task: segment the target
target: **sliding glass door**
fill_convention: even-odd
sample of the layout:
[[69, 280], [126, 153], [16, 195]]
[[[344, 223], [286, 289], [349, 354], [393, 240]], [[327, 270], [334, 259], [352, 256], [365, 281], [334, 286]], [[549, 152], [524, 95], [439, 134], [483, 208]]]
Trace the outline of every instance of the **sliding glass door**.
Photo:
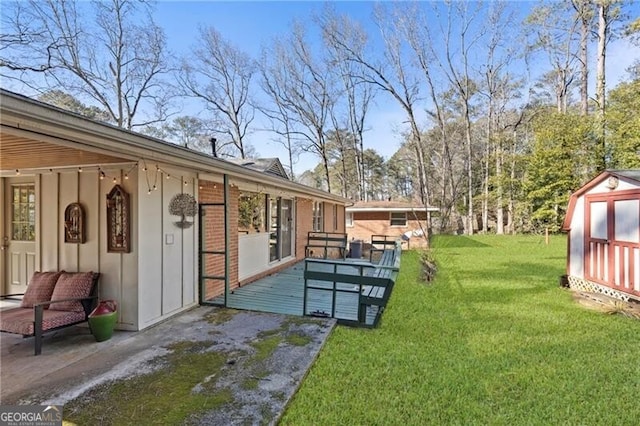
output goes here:
[[294, 224], [293, 200], [289, 199], [284, 199], [280, 197], [270, 198], [268, 203], [269, 209], [269, 214], [270, 234], [269, 243], [270, 261], [274, 262], [292, 255], [292, 247], [294, 233], [293, 222]]

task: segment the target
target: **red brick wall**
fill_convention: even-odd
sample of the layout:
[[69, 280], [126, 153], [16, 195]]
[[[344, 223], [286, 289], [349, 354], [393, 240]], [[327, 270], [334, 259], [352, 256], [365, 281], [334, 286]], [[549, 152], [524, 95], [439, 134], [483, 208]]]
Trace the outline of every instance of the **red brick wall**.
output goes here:
[[338, 228], [337, 232], [345, 233], [345, 206], [343, 205], [338, 205], [337, 212], [338, 210]]
[[[390, 213], [387, 211], [379, 212], [353, 212], [353, 227], [347, 227], [346, 231], [349, 240], [355, 239], [370, 242], [372, 235], [386, 235], [399, 237], [407, 231], [420, 230], [420, 224], [426, 230], [426, 212], [408, 212], [406, 226], [390, 226]], [[409, 245], [412, 248], [423, 247], [427, 244], [426, 239], [419, 237], [411, 237]]]
[[[311, 199], [296, 198], [296, 216], [295, 259], [242, 281], [238, 282], [238, 259], [239, 255], [238, 224], [238, 203], [240, 192], [237, 187], [230, 186], [228, 204], [230, 230], [228, 251], [229, 255], [229, 281], [231, 289], [246, 284], [290, 266], [297, 261], [304, 259], [308, 232], [313, 230], [313, 203]], [[224, 212], [222, 207], [208, 207], [203, 226], [205, 250], [224, 251]], [[223, 185], [219, 183], [200, 181], [199, 199], [201, 203], [221, 203], [224, 199]], [[338, 229], [334, 231], [333, 204], [324, 202], [324, 223], [326, 232], [344, 232], [344, 206], [338, 206]], [[224, 276], [224, 255], [205, 255], [203, 269], [204, 275]], [[208, 280], [205, 284], [205, 299], [210, 299], [224, 294], [224, 282], [219, 280]]]
[[[229, 213], [228, 219], [230, 228], [228, 253], [229, 257], [229, 282], [232, 289], [238, 286], [238, 231], [237, 233], [239, 191], [237, 187], [230, 186], [229, 191], [228, 209]], [[203, 234], [204, 250], [224, 251], [224, 211], [222, 207], [209, 207], [203, 223]], [[222, 203], [224, 199], [223, 184], [206, 181], [199, 181], [199, 197], [200, 203]], [[224, 255], [205, 255], [203, 269], [204, 275], [224, 276]], [[224, 282], [220, 280], [207, 280], [205, 287], [205, 300], [224, 294]]]
[[295, 249], [296, 258], [302, 260], [305, 256], [305, 247], [307, 243], [307, 233], [313, 230], [313, 201], [309, 199], [297, 198], [296, 213], [296, 251]]

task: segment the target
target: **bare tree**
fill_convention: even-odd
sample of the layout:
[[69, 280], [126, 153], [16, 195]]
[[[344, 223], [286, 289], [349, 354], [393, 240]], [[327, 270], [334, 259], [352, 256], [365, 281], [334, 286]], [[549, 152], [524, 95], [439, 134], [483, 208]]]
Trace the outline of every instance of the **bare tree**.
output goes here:
[[[474, 232], [474, 225], [475, 219], [473, 202], [474, 194], [474, 175], [473, 170], [474, 154], [472, 132], [471, 103], [477, 92], [477, 85], [471, 76], [470, 62], [472, 53], [477, 47], [477, 43], [484, 35], [485, 28], [481, 26], [474, 33], [473, 26], [480, 15], [481, 5], [463, 2], [447, 3], [447, 11], [446, 28], [440, 28], [443, 35], [444, 61], [438, 61], [445, 75], [459, 98], [460, 105], [465, 128], [465, 139], [466, 161], [465, 165], [467, 178], [467, 211], [466, 232], [471, 236]], [[438, 8], [433, 8], [438, 16]], [[434, 56], [438, 56], [434, 50]]]
[[295, 129], [291, 112], [285, 105], [284, 100], [286, 97], [284, 94], [284, 88], [280, 87], [283, 82], [280, 75], [275, 69], [270, 68], [267, 50], [263, 51], [259, 69], [261, 74], [261, 87], [270, 102], [257, 108], [269, 119], [270, 127], [268, 130], [276, 134], [275, 142], [283, 146], [287, 152], [287, 166], [292, 180], [296, 180], [296, 176], [294, 170], [294, 166], [300, 153], [300, 147], [296, 144]]
[[453, 155], [450, 147], [449, 118], [445, 104], [447, 98], [441, 94], [441, 88], [436, 87], [436, 78], [434, 74], [435, 59], [434, 52], [431, 46], [435, 41], [423, 9], [414, 6], [406, 10], [400, 9], [396, 11], [396, 25], [408, 42], [415, 56], [415, 60], [422, 72], [429, 95], [430, 106], [425, 107], [430, 120], [435, 121], [440, 148], [438, 161], [441, 181], [438, 207], [441, 213], [440, 228], [441, 232], [448, 227], [450, 218], [454, 215], [454, 222], [457, 223], [458, 213], [455, 206], [458, 199], [457, 186], [454, 181]]
[[[69, 0], [30, 0], [24, 3], [16, 2], [10, 14], [8, 33], [3, 33], [2, 39], [10, 41], [2, 50], [0, 65], [5, 71], [14, 71], [10, 75], [31, 87], [42, 88], [42, 76], [46, 87], [56, 86], [84, 100], [89, 99], [108, 112], [112, 121], [121, 127], [130, 129], [166, 119], [169, 93], [161, 82], [161, 76], [168, 71], [168, 61], [165, 55], [165, 37], [161, 28], [154, 23], [150, 9], [146, 4], [127, 0], [114, 0], [91, 3], [92, 7], [79, 11], [79, 7], [89, 5]], [[94, 15], [96, 25], [90, 25], [89, 13]], [[149, 109], [155, 109], [155, 117], [148, 116]], [[141, 118], [143, 109], [147, 109], [145, 118]]]
[[406, 115], [410, 130], [409, 142], [415, 153], [420, 199], [423, 204], [429, 205], [431, 197], [427, 183], [427, 172], [422, 141], [422, 134], [417, 117], [419, 95], [419, 81], [410, 73], [410, 64], [408, 64], [400, 35], [390, 19], [387, 11], [382, 7], [376, 7], [375, 19], [381, 34], [384, 48], [381, 59], [374, 59], [372, 55], [367, 55], [367, 38], [365, 32], [354, 22], [343, 16], [324, 16], [321, 24], [325, 39], [335, 52], [340, 52], [339, 57], [346, 61], [353, 63], [358, 71], [356, 82], [369, 84], [390, 95], [401, 107]]
[[326, 134], [329, 124], [329, 114], [337, 96], [330, 65], [325, 58], [314, 56], [303, 26], [295, 22], [290, 37], [285, 40], [275, 40], [268, 54], [264, 54], [263, 73], [264, 85], [271, 88], [267, 92], [274, 102], [286, 111], [288, 127], [287, 134], [293, 137], [302, 149], [318, 156], [323, 168], [328, 192], [331, 191], [329, 168], [329, 160], [326, 145]]
[[606, 124], [606, 49], [613, 36], [613, 28], [614, 24], [622, 20], [625, 16], [622, 12], [620, 0], [596, 0], [597, 10], [597, 58], [596, 81], [596, 102], [598, 110], [598, 120], [600, 121], [601, 155], [601, 160], [599, 166], [600, 170], [606, 169], [607, 164]]
[[592, 0], [571, 0], [572, 5], [577, 15], [580, 25], [580, 50], [579, 59], [581, 74], [580, 83], [581, 115], [588, 115], [588, 102], [589, 98], [588, 93], [588, 73], [589, 69], [588, 58], [588, 52], [589, 36], [591, 32], [591, 28], [594, 15], [593, 10], [593, 4]]
[[575, 44], [578, 25], [580, 20], [575, 15], [570, 13], [570, 4], [566, 2], [553, 2], [535, 7], [525, 22], [532, 39], [532, 43], [528, 48], [529, 52], [544, 51], [553, 69], [556, 104], [558, 112], [566, 114], [571, 86], [575, 79], [575, 61], [577, 57]]
[[[344, 56], [344, 52], [336, 47], [324, 33], [325, 44], [330, 56], [332, 64], [338, 74], [343, 86], [343, 97], [346, 102], [348, 129], [353, 136], [352, 140], [355, 157], [355, 167], [357, 175], [357, 195], [356, 200], [365, 200], [365, 192], [364, 145], [364, 134], [366, 130], [366, 120], [370, 105], [374, 98], [375, 92], [375, 87], [360, 80], [359, 76], [363, 74], [362, 64], [347, 60]], [[323, 28], [323, 23], [338, 19], [333, 9], [326, 7], [323, 15], [316, 19], [319, 24]], [[348, 27], [344, 30], [349, 32], [349, 36], [358, 38], [362, 34], [354, 34]], [[338, 126], [334, 130], [339, 131]]]
[[256, 70], [255, 62], [245, 53], [236, 48], [222, 37], [220, 33], [213, 28], [200, 28], [200, 37], [199, 44], [194, 48], [191, 57], [183, 59], [182, 72], [178, 75], [178, 79], [186, 94], [202, 100], [221, 123], [221, 127], [216, 129], [216, 133], [227, 137], [236, 147], [241, 158], [246, 158], [246, 138], [249, 128], [255, 116], [255, 109], [251, 103], [249, 94], [252, 79]]

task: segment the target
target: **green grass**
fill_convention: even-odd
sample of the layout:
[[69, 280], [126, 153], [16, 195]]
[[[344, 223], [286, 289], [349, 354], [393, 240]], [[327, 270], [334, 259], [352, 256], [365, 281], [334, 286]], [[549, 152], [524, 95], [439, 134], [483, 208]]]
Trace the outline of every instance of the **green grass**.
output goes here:
[[418, 252], [403, 254], [401, 272], [379, 328], [372, 330], [338, 327], [331, 336], [317, 361], [282, 419], [282, 424], [416, 425], [431, 424], [481, 424], [502, 425], [525, 424], [637, 424], [640, 413], [638, 398], [640, 391], [640, 321], [586, 310], [574, 303], [569, 292], [558, 287], [558, 278], [565, 269], [566, 241], [565, 236], [552, 236], [550, 246], [540, 237], [481, 236], [467, 237], [442, 236], [434, 240], [434, 252], [438, 267], [436, 279], [429, 286], [419, 282], [420, 269]]

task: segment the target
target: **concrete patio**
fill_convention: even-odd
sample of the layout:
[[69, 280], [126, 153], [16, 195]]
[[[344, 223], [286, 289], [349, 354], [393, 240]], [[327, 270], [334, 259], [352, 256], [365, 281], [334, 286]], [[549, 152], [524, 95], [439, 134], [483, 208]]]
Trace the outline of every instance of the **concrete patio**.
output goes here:
[[[139, 332], [115, 332], [111, 340], [97, 343], [86, 326], [68, 328], [45, 336], [42, 355], [33, 356], [33, 339], [0, 332], [1, 357], [0, 362], [0, 403], [5, 404], [65, 404], [89, 392], [97, 386], [127, 379], [138, 374], [144, 374], [163, 364], [153, 361], [171, 352], [171, 344], [179, 342], [197, 342], [203, 344], [207, 351], [218, 351], [229, 359], [216, 378], [216, 386], [229, 390], [233, 395], [233, 401], [215, 412], [199, 413], [203, 422], [210, 424], [240, 424], [271, 423], [277, 420], [314, 361], [336, 323], [335, 319], [303, 318], [277, 314], [242, 311], [213, 307], [197, 307], [149, 329]], [[259, 368], [269, 373], [260, 379], [255, 389], [243, 389], [242, 382], [253, 375], [251, 364], [257, 343], [268, 336], [292, 334], [304, 337], [303, 344], [289, 344], [285, 336]], [[209, 372], [203, 371], [201, 379], [208, 380]]]

